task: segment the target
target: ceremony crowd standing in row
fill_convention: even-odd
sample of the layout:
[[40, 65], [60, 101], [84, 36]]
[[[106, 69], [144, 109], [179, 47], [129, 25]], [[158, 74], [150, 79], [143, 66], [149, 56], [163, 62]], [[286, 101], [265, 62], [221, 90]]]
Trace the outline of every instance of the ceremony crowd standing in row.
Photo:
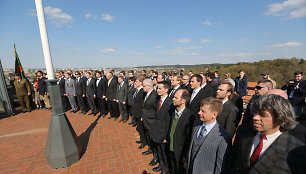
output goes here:
[[[148, 165], [155, 166], [152, 171], [156, 172], [178, 174], [187, 174], [250, 173], [306, 173], [306, 148], [305, 144], [306, 128], [296, 118], [303, 119], [305, 112], [306, 82], [303, 78], [303, 72], [295, 71], [293, 79], [279, 89], [275, 89], [277, 84], [271, 79], [269, 71], [262, 73], [263, 80], [259, 81], [255, 88], [255, 95], [251, 98], [245, 111], [243, 109], [243, 96], [247, 95], [247, 78], [244, 71], [240, 69], [238, 78], [232, 79], [230, 73], [226, 73], [223, 81], [217, 72], [212, 72], [193, 74], [190, 70], [187, 76], [183, 73], [160, 73], [151, 69], [149, 77], [146, 71], [142, 70], [140, 76], [136, 77], [133, 70], [129, 71], [127, 75], [122, 70], [117, 77], [113, 70], [105, 74], [103, 70], [94, 72], [90, 70], [84, 73], [80, 71], [73, 72], [69, 69], [66, 73], [62, 71], [56, 73], [61, 92], [64, 111], [103, 117], [109, 113], [108, 119], [125, 123], [130, 120], [128, 124], [136, 128], [140, 136], [139, 149], [148, 146], [148, 150], [141, 153], [143, 155], [153, 154], [153, 159]], [[16, 74], [13, 84], [19, 101], [24, 112], [31, 112], [30, 97], [32, 93], [37, 109], [51, 109], [47, 88], [48, 84], [42, 71], [38, 71], [32, 85], [25, 79], [20, 79], [20, 74]]]

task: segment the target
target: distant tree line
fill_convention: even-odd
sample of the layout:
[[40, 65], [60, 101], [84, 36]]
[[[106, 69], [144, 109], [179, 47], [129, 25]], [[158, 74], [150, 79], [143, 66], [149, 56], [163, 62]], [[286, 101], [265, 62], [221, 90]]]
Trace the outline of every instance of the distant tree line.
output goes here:
[[302, 71], [305, 73], [306, 68], [306, 64], [304, 59], [299, 59], [294, 57], [290, 59], [283, 59], [265, 60], [257, 62], [251, 63], [247, 63], [243, 62], [235, 64], [220, 64], [204, 65], [200, 66], [198, 65], [187, 67], [190, 69], [185, 68], [185, 73], [188, 73], [189, 70], [192, 70], [194, 74], [200, 72], [204, 72], [208, 70], [211, 72], [218, 71], [221, 78], [224, 79], [224, 75], [227, 73], [231, 73], [231, 78], [234, 79], [238, 76], [238, 71], [242, 68], [245, 72], [249, 82], [256, 82], [262, 79], [261, 73], [269, 71], [271, 79], [275, 80], [277, 84], [277, 88], [280, 88], [288, 82], [288, 80], [293, 79], [293, 75], [295, 71]]

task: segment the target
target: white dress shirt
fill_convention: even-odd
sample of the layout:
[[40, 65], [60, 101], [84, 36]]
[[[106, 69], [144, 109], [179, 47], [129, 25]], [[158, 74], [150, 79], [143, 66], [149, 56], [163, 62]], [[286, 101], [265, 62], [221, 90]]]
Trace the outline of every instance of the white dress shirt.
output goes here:
[[197, 94], [202, 88], [201, 87], [195, 90], [193, 90], [190, 100], [190, 104], [194, 98]]

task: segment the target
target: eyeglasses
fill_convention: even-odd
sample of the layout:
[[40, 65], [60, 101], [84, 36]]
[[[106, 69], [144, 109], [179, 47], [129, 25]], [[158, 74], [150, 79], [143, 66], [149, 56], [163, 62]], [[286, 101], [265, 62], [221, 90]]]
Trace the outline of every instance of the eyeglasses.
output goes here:
[[258, 90], [260, 90], [265, 87], [260, 86], [256, 86], [254, 87]]

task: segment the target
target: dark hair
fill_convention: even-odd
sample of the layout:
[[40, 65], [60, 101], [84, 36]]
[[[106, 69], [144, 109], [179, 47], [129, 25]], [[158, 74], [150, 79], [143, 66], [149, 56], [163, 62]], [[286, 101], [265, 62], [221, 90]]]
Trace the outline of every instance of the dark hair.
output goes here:
[[65, 73], [69, 76], [71, 76], [71, 74], [69, 73]]
[[165, 89], [167, 89], [168, 92], [170, 90], [170, 86], [168, 82], [164, 81], [160, 81], [162, 82], [158, 82], [158, 84], [162, 84]]
[[238, 73], [242, 72], [246, 72], [242, 69], [241, 68], [238, 72]]
[[36, 72], [39, 73], [43, 74], [44, 73], [40, 70]]
[[201, 102], [201, 106], [200, 104], [201, 107], [205, 105], [209, 105], [209, 107], [210, 111], [215, 112], [217, 112], [219, 114], [221, 113], [223, 108], [223, 104], [221, 100], [219, 99], [217, 99], [213, 97], [209, 97], [205, 99], [204, 98]]
[[133, 77], [129, 77], [128, 80], [130, 80], [134, 82], [135, 82], [135, 78]]
[[146, 73], [146, 70], [143, 69], [142, 72]]
[[195, 75], [192, 75], [190, 79], [194, 78], [195, 77], [198, 83], [199, 81], [201, 84], [203, 79], [202, 76], [198, 74], [193, 74]]
[[95, 71], [95, 73], [97, 73], [101, 75], [103, 74], [99, 71]]
[[104, 70], [101, 70], [101, 74], [104, 74]]
[[129, 70], [129, 74], [130, 73], [134, 74], [134, 70]]
[[303, 72], [301, 71], [297, 71], [293, 74], [296, 75], [297, 75], [301, 74], [303, 77]]
[[87, 71], [86, 74], [92, 75], [90, 71]]
[[211, 79], [215, 78], [214, 77], [214, 73], [210, 72], [206, 75]]
[[125, 71], [121, 71], [120, 73], [122, 73], [125, 77]]
[[124, 78], [124, 76], [118, 76], [118, 80], [119, 78], [123, 80]]
[[263, 95], [253, 102], [252, 107], [251, 109], [252, 113], [259, 113], [260, 115], [264, 115], [262, 111], [266, 111], [270, 113], [273, 119], [273, 124], [276, 126], [280, 126], [280, 131], [283, 132], [291, 129], [294, 127], [295, 119], [295, 115], [292, 106], [289, 102], [289, 101], [278, 95], [270, 94], [272, 95]]

